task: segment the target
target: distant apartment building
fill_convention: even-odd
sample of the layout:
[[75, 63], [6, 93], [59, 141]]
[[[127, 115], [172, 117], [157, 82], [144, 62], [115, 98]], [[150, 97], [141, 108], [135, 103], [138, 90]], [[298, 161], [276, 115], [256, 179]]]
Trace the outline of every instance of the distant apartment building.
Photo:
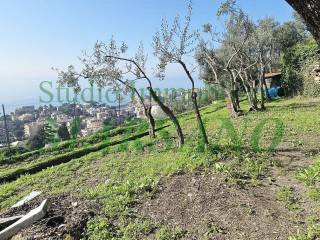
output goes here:
[[23, 114], [17, 117], [17, 121], [18, 120], [25, 122], [30, 122], [35, 120], [35, 115], [32, 113], [27, 113]]
[[99, 112], [101, 113], [97, 113], [97, 119], [99, 120], [103, 120], [101, 121], [108, 119], [110, 116], [110, 114], [106, 112]]
[[62, 114], [58, 114], [56, 117], [56, 121], [59, 123], [66, 123], [71, 121], [71, 119], [68, 115]]
[[103, 121], [98, 119], [92, 118], [94, 119], [87, 119], [86, 123], [87, 125], [87, 129], [89, 130], [96, 131], [102, 128], [103, 126]]

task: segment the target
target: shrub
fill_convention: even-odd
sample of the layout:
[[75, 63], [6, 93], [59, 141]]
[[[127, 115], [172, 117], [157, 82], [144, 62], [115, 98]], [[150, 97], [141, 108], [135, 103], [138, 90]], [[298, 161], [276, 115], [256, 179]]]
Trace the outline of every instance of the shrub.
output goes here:
[[287, 49], [283, 55], [281, 60], [282, 70], [282, 87], [284, 87], [286, 96], [292, 96], [300, 94], [301, 95], [303, 94], [304, 84], [304, 77], [302, 71], [303, 67], [305, 66], [305, 62], [314, 57], [320, 54], [320, 49], [317, 44], [314, 40], [310, 40], [303, 43], [298, 44], [291, 48]]
[[315, 68], [318, 72], [320, 67], [319, 65], [320, 63], [320, 54], [319, 56], [315, 56], [308, 59], [304, 65], [302, 69], [303, 77], [303, 86], [304, 86], [303, 90], [303, 94], [307, 96], [317, 97], [320, 96], [320, 82], [319, 77], [320, 79], [319, 73], [315, 72]]

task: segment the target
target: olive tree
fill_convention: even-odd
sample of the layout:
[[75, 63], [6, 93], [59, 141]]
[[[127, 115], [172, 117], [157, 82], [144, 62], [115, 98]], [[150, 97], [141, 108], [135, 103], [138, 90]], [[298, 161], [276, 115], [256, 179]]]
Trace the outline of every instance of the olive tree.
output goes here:
[[[106, 54], [111, 54], [115, 56], [118, 56], [126, 51], [128, 47], [123, 43], [119, 48], [116, 44], [115, 40], [112, 38], [108, 44], [97, 42], [94, 47], [92, 54], [84, 53], [80, 59], [83, 65], [83, 69], [81, 71], [77, 72], [71, 64], [66, 71], [58, 71], [59, 83], [79, 90], [81, 87], [79, 83], [81, 78], [87, 79], [91, 85], [96, 84], [99, 88], [110, 87], [119, 94], [121, 90], [125, 92], [132, 91], [138, 98], [143, 107], [145, 116], [148, 120], [149, 124], [149, 131], [150, 137], [155, 137], [155, 122], [151, 112], [151, 105], [145, 104], [144, 98], [134, 86], [135, 79], [130, 79], [126, 78], [133, 66], [128, 65], [124, 66], [127, 69], [125, 70], [117, 66], [117, 61], [106, 58]], [[141, 58], [142, 51], [142, 47], [140, 47], [135, 57], [135, 61], [139, 62], [143, 66], [145, 63], [145, 59]]]
[[183, 23], [181, 23], [180, 18], [177, 14], [171, 27], [165, 17], [162, 21], [161, 27], [159, 31], [155, 34], [153, 40], [153, 44], [155, 56], [157, 56], [159, 60], [158, 71], [158, 76], [163, 79], [165, 76], [165, 71], [167, 66], [172, 63], [175, 63], [181, 66], [187, 77], [191, 85], [191, 99], [201, 137], [204, 143], [208, 145], [208, 139], [204, 125], [201, 116], [198, 104], [197, 97], [197, 92], [195, 86], [195, 81], [189, 66], [187, 65], [186, 58], [195, 52], [196, 47], [199, 35], [198, 31], [191, 30], [191, 26], [192, 6], [191, 1], [188, 6], [188, 12]]
[[[149, 123], [149, 132], [151, 137], [155, 137], [155, 122], [151, 112], [151, 98], [155, 101], [174, 123], [177, 129], [178, 141], [179, 146], [184, 143], [184, 137], [179, 123], [171, 110], [165, 106], [157, 95], [153, 88], [151, 80], [146, 73], [146, 62], [147, 58], [141, 45], [133, 57], [126, 56], [128, 47], [124, 42], [118, 46], [115, 40], [112, 38], [108, 43], [97, 42], [94, 47], [92, 55], [86, 53], [80, 58], [83, 64], [83, 68], [80, 72], [76, 72], [73, 66], [70, 65], [67, 72], [59, 71], [59, 81], [64, 84], [66, 83], [79, 87], [79, 78], [84, 78], [89, 80], [90, 84], [96, 84], [100, 87], [106, 87], [118, 88], [120, 83], [124, 86], [126, 91], [130, 90], [135, 93], [144, 109], [144, 113]], [[135, 87], [135, 83], [140, 80], [144, 80], [148, 83], [149, 97], [149, 104], [145, 103], [144, 98]]]
[[231, 108], [231, 115], [235, 117], [241, 113], [239, 98], [239, 93], [241, 86], [241, 73], [249, 67], [244, 65], [243, 63], [239, 62], [239, 57], [245, 47], [249, 37], [251, 29], [251, 26], [247, 16], [245, 15], [243, 11], [239, 9], [231, 8], [234, 5], [223, 5], [218, 12], [218, 16], [226, 15], [225, 27], [226, 31], [219, 38], [219, 34], [215, 33], [211, 24], [204, 25], [204, 32], [209, 34], [209, 38], [203, 39], [200, 44], [197, 57], [199, 64], [212, 74], [210, 81], [220, 86], [224, 91], [226, 95], [230, 100]]

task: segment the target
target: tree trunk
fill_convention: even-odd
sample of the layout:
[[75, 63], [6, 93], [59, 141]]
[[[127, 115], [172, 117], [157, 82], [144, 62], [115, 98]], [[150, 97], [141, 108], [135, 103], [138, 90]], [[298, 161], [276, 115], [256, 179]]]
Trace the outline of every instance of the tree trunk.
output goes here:
[[151, 105], [145, 109], [145, 114], [148, 120], [149, 126], [149, 134], [150, 138], [154, 138], [156, 137], [155, 132], [155, 122], [154, 118], [151, 113], [152, 106]]
[[264, 79], [264, 71], [261, 72], [260, 81], [260, 87], [261, 103], [261, 110], [265, 110], [266, 109], [265, 106], [265, 98], [264, 83], [263, 85]]
[[257, 105], [256, 93], [254, 87], [255, 89], [255, 84], [252, 83], [252, 80], [251, 82], [248, 75], [245, 71], [244, 73], [244, 76], [240, 75], [240, 79], [242, 80], [242, 85], [243, 85], [247, 95], [250, 106], [250, 111], [257, 111], [258, 108]]
[[195, 85], [194, 80], [186, 65], [183, 61], [182, 62], [181, 60], [177, 62], [182, 66], [192, 85], [191, 92], [191, 99], [193, 103], [194, 113], [195, 111], [196, 118], [198, 125], [199, 130], [203, 140], [206, 145], [209, 145], [208, 140], [206, 132], [201, 116], [198, 105], [197, 98], [197, 94], [195, 91]]
[[266, 96], [268, 100], [271, 100], [270, 93], [269, 95], [269, 90], [266, 83], [265, 77], [263, 77], [263, 86], [264, 84]]
[[231, 109], [231, 117], [238, 117], [239, 115], [238, 107], [237, 106], [234, 96], [233, 89], [230, 93], [229, 91], [225, 89], [225, 92], [230, 101]]
[[320, 4], [319, 0], [286, 0], [299, 14], [304, 20], [306, 24], [308, 29], [312, 34], [318, 43], [319, 45], [320, 43]]
[[203, 142], [207, 145], [209, 144], [208, 139], [204, 125], [201, 117], [197, 101], [197, 94], [194, 90], [192, 93], [192, 100], [194, 108], [194, 113], [195, 111], [196, 118], [200, 132]]
[[252, 84], [252, 85], [251, 89], [254, 102], [254, 107], [255, 105], [256, 110], [258, 110], [258, 105], [257, 90], [256, 79], [253, 79], [251, 75], [250, 77]]
[[173, 113], [170, 108], [169, 108], [163, 104], [152, 88], [148, 87], [148, 89], [151, 95], [154, 100], [160, 107], [165, 114], [170, 118], [174, 125], [176, 129], [178, 140], [178, 146], [181, 147], [184, 143], [184, 137], [180, 124], [178, 120]]
[[252, 85], [250, 91], [251, 91], [252, 103], [252, 111], [257, 111], [258, 109], [258, 105], [257, 96], [256, 87], [254, 83], [253, 87]]

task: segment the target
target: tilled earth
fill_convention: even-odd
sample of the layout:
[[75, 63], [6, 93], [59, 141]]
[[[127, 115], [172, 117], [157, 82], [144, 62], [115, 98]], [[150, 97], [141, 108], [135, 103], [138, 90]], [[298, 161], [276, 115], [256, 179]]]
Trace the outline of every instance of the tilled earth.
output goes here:
[[40, 196], [21, 207], [9, 210], [0, 214], [0, 217], [5, 217], [25, 214], [31, 210], [39, 206], [42, 201], [48, 197], [49, 205], [47, 213], [45, 217], [28, 228], [23, 230], [12, 239], [40, 240], [47, 239], [63, 239], [67, 236], [71, 239], [77, 240], [82, 238], [88, 220], [99, 212], [99, 208], [97, 203], [83, 200], [69, 195], [59, 195], [46, 197]]
[[[184, 239], [241, 239], [245, 240], [252, 239], [287, 239], [289, 235], [304, 227], [305, 223], [299, 221], [300, 217], [299, 211], [290, 211], [280, 202], [276, 200], [275, 194], [269, 184], [254, 186], [247, 186], [231, 185], [225, 182], [225, 178], [219, 175], [198, 170], [192, 173], [186, 173], [163, 179], [160, 185], [159, 189], [156, 194], [141, 201], [138, 207], [140, 215], [144, 217], [150, 218], [156, 223], [165, 225], [173, 229], [179, 229], [185, 232]], [[149, 239], [154, 238], [151, 233]]]

